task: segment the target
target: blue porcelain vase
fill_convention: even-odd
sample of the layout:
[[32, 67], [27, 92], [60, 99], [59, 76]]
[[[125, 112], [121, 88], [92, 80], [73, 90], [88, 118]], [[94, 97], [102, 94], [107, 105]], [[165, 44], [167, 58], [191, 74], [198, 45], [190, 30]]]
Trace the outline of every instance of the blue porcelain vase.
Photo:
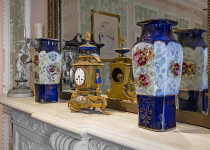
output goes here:
[[62, 61], [62, 57], [59, 53], [57, 49], [57, 47], [58, 41], [54, 39], [38, 39], [39, 45], [39, 47], [35, 50], [37, 51], [33, 54], [32, 61], [32, 70], [34, 74], [35, 92], [35, 101], [38, 102], [42, 103], [51, 102], [57, 102], [58, 100], [58, 88], [60, 80], [61, 74]]
[[183, 61], [182, 76], [179, 95], [178, 94], [179, 102], [179, 109], [182, 110], [207, 113], [208, 111], [208, 97], [204, 95], [206, 94], [208, 90], [208, 74], [207, 70], [208, 60], [208, 51], [207, 46], [204, 40], [204, 34], [205, 30], [201, 29], [188, 29], [184, 30], [179, 30], [175, 32], [178, 36], [178, 40], [181, 44], [183, 48]]
[[182, 68], [183, 54], [182, 46], [175, 40], [172, 30], [172, 26], [177, 25], [177, 22], [171, 20], [165, 19], [153, 19], [140, 22], [136, 24], [142, 27], [142, 33], [138, 41], [134, 46], [132, 50], [133, 60], [133, 68], [134, 82], [138, 101], [139, 113], [138, 111], [139, 119], [139, 126], [145, 128], [158, 131], [163, 131], [172, 128], [176, 127], [176, 122], [175, 113], [176, 109], [175, 104], [175, 97], [178, 93], [180, 84]]

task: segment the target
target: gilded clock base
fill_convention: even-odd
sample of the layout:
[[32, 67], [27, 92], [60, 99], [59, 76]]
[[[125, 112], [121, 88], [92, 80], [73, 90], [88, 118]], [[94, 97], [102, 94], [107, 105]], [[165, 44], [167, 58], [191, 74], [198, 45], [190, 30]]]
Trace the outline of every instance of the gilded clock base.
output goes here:
[[105, 97], [101, 96], [98, 95], [98, 96], [93, 95], [89, 94], [89, 91], [76, 91], [76, 92], [72, 94], [71, 98], [68, 102], [67, 100], [68, 106], [70, 108], [71, 112], [75, 112], [78, 111], [83, 108], [93, 108], [95, 111], [95, 108], [100, 108], [105, 115], [109, 115], [111, 114], [103, 109], [105, 109], [107, 105], [107, 101]]

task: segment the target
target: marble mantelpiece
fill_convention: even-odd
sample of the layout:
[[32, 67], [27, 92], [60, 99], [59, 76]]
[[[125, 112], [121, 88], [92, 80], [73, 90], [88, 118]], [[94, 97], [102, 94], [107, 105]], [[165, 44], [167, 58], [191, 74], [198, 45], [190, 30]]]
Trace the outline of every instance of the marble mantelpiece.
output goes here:
[[98, 113], [94, 113], [94, 111], [90, 111], [91, 115], [83, 112], [71, 113], [65, 101], [61, 100], [57, 103], [45, 104], [39, 104], [34, 101], [34, 97], [28, 98], [9, 98], [4, 95], [0, 98], [0, 102], [3, 106], [3, 116], [11, 116], [11, 120], [13, 127], [13, 149], [24, 149], [24, 146], [28, 146], [29, 150], [34, 150], [38, 149], [42, 150], [55, 149], [55, 150], [62, 149], [85, 150], [118, 150], [135, 149], [139, 150], [164, 149], [168, 150], [179, 149], [189, 150], [194, 149], [202, 150], [209, 149], [210, 139], [210, 130], [205, 128], [181, 123], [177, 123], [177, 128], [164, 132], [155, 132], [137, 127], [138, 115], [126, 112], [123, 112], [111, 109], [106, 109], [112, 114], [108, 116]]

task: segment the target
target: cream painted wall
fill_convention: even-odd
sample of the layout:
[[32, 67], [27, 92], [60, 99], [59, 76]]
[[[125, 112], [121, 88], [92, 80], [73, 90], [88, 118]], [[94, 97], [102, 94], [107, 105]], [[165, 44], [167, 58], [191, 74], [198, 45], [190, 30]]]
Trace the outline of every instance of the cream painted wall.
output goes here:
[[2, 95], [3, 91], [3, 80], [4, 64], [4, 57], [3, 42], [3, 0], [0, 0], [0, 95]]
[[[0, 0], [0, 96], [2, 95], [3, 91], [3, 80], [4, 64], [4, 57], [3, 42], [3, 0]], [[2, 110], [2, 105], [0, 105], [0, 147], [2, 144], [2, 114], [3, 108]]]

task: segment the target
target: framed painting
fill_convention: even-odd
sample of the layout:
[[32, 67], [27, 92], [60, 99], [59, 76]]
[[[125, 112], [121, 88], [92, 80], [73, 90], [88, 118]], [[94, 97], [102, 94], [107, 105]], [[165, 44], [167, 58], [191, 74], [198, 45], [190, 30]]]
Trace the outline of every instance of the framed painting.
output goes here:
[[103, 59], [112, 59], [117, 57], [119, 55], [113, 50], [119, 47], [120, 28], [119, 27], [120, 21], [120, 17], [119, 15], [111, 14], [103, 12], [98, 12], [94, 10], [92, 10], [91, 23], [92, 23], [91, 28], [92, 32], [92, 36], [96, 43], [102, 43], [105, 45], [101, 48], [100, 53], [100, 58]]

